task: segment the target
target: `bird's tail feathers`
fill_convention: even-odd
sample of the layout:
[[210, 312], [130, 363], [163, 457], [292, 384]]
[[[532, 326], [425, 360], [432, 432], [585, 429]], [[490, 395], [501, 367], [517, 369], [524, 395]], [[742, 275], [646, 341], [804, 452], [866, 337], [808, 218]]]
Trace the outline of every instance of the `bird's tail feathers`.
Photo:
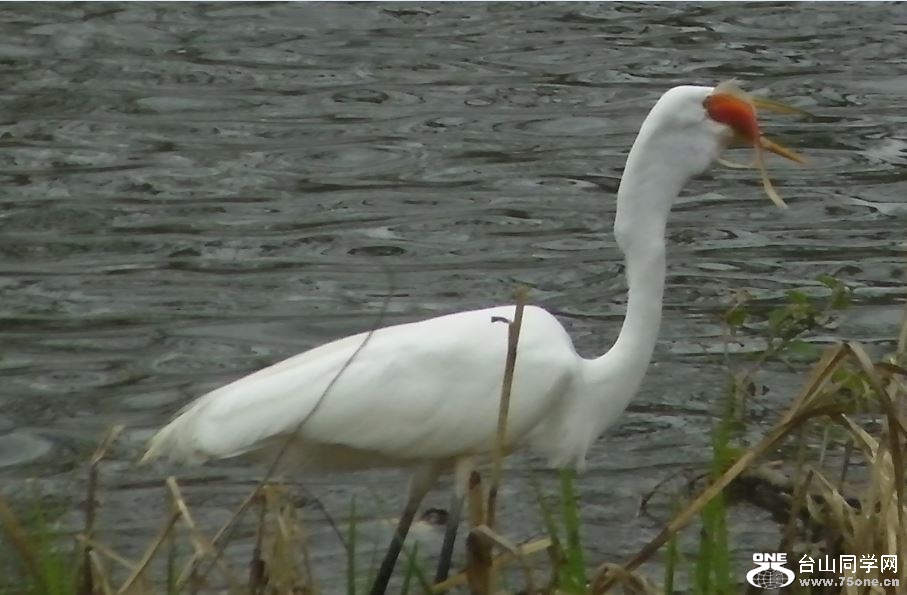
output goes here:
[[190, 442], [190, 438], [193, 434], [188, 427], [193, 422], [190, 410], [178, 416], [167, 425], [161, 429], [149, 440], [146, 451], [137, 464], [143, 465], [163, 457], [175, 462], [190, 463], [203, 463], [207, 458]]

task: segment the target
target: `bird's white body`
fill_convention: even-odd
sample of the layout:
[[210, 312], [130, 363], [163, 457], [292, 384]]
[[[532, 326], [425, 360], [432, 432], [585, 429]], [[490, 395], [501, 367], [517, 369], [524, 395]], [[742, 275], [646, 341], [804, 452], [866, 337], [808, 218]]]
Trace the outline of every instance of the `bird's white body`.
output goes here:
[[[381, 466], [410, 467], [432, 461], [453, 463], [457, 458], [490, 452], [494, 441], [507, 349], [508, 321], [513, 319], [515, 307], [507, 306], [451, 314], [418, 322], [387, 327], [337, 340], [300, 354], [220, 388], [197, 400], [156, 436], [149, 449], [152, 456], [163, 450], [172, 459], [191, 462], [255, 453], [267, 458], [281, 447], [281, 441], [293, 436], [285, 462], [302, 469], [345, 470]], [[584, 385], [593, 363], [578, 356], [566, 331], [554, 316], [539, 307], [527, 306], [524, 311], [507, 433], [514, 447], [525, 444], [549, 458], [554, 465], [580, 464], [591, 441], [620, 414], [626, 404], [619, 404], [610, 411], [592, 411], [581, 415]], [[635, 388], [614, 385], [612, 390], [623, 388], [632, 395]]]

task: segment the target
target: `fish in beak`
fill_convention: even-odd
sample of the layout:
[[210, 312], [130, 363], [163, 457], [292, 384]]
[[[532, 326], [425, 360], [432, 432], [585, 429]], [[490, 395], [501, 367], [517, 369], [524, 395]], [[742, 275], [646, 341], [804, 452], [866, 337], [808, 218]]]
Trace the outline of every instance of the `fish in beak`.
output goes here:
[[757, 108], [780, 113], [808, 115], [808, 112], [769, 99], [750, 97], [732, 81], [717, 85], [714, 90], [705, 100], [703, 104], [709, 116], [714, 120], [730, 127], [736, 136], [735, 140], [745, 145], [754, 147], [756, 154], [755, 162], [761, 173], [764, 190], [770, 199], [780, 208], [788, 208], [775, 190], [765, 168], [763, 153], [767, 151], [800, 164], [805, 164], [805, 160], [792, 150], [762, 135], [757, 115]]

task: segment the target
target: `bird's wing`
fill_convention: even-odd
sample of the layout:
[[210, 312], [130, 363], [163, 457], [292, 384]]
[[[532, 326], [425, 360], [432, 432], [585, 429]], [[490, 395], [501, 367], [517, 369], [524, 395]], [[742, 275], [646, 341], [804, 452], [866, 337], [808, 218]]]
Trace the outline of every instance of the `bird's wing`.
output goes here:
[[[152, 439], [146, 459], [159, 455], [189, 461], [233, 456], [254, 450], [272, 438], [296, 432], [302, 443], [340, 445], [394, 459], [432, 459], [488, 451], [493, 440], [507, 347], [508, 325], [496, 318], [512, 319], [515, 308], [508, 306], [454, 314], [347, 337], [303, 353], [224, 386], [198, 399]], [[527, 307], [524, 315], [509, 422], [510, 436], [514, 441], [536, 426], [570, 382], [579, 362], [568, 336], [553, 316], [539, 308]]]

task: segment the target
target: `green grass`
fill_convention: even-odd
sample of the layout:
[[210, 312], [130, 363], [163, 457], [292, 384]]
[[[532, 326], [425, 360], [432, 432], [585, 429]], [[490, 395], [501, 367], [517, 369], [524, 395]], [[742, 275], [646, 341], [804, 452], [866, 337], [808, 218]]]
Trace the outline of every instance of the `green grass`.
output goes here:
[[560, 471], [560, 491], [562, 519], [565, 533], [565, 542], [566, 546], [564, 552], [565, 564], [560, 575], [560, 588], [567, 593], [584, 593], [586, 589], [586, 572], [584, 552], [580, 535], [581, 529], [578, 501], [574, 488], [575, 471], [569, 469]]
[[40, 499], [36, 497], [24, 515], [14, 516], [10, 507], [4, 500], [0, 499], [0, 524], [3, 528], [3, 539], [0, 543], [0, 592], [6, 595], [72, 595], [78, 593], [82, 575], [80, 571], [78, 551], [57, 535], [48, 519], [49, 512], [41, 508]]
[[[734, 577], [731, 568], [731, 558], [728, 546], [727, 513], [724, 493], [719, 493], [704, 506], [700, 515], [701, 525], [698, 553], [695, 566], [693, 591], [694, 595], [729, 595], [735, 592], [739, 577]], [[718, 421], [713, 430], [712, 439], [713, 456], [711, 474], [712, 479], [717, 479], [731, 464], [734, 451], [731, 445], [732, 433], [735, 418], [733, 405], [734, 399], [729, 397], [724, 416]]]
[[587, 581], [584, 550], [581, 538], [581, 520], [578, 502], [574, 487], [575, 475], [574, 470], [563, 470], [559, 472], [559, 489], [557, 503], [552, 503], [543, 496], [543, 491], [535, 475], [529, 477], [546, 531], [552, 543], [550, 555], [555, 584], [560, 591], [567, 594], [582, 594], [587, 592]]

